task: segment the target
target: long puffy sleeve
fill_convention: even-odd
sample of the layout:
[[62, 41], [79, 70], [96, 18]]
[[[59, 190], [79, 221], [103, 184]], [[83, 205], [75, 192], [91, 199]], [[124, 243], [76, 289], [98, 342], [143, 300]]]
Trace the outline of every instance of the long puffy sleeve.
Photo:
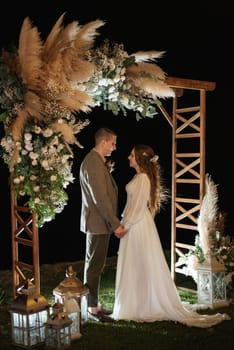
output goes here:
[[129, 228], [143, 218], [143, 216], [146, 210], [148, 211], [148, 203], [150, 195], [150, 182], [147, 175], [143, 173], [139, 173], [141, 174], [136, 174], [133, 178], [126, 186], [127, 197], [127, 201], [122, 215], [122, 222], [125, 227]]

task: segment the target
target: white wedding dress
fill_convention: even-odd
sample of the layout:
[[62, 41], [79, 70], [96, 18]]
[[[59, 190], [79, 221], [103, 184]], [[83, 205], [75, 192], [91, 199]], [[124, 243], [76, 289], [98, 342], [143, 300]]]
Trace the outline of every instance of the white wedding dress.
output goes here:
[[168, 320], [182, 323], [188, 326], [192, 326], [206, 328], [231, 318], [226, 314], [217, 313], [213, 315], [202, 315], [186, 308], [181, 301], [174, 282], [171, 276], [170, 270], [166, 261], [157, 230], [154, 220], [149, 210], [147, 205], [150, 195], [150, 182], [146, 174], [141, 173], [135, 175], [131, 181], [126, 185], [127, 199], [126, 205], [124, 210], [122, 222], [129, 230], [125, 236], [120, 241], [117, 264], [115, 294], [115, 299], [112, 317], [116, 320], [124, 320], [140, 322], [151, 322]]

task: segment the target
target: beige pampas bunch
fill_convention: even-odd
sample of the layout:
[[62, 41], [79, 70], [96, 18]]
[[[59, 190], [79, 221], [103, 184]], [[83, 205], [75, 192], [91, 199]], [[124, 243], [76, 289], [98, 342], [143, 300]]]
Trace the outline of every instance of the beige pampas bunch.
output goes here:
[[204, 255], [206, 255], [210, 252], [212, 245], [212, 235], [216, 230], [217, 226], [218, 212], [218, 207], [217, 203], [218, 199], [217, 185], [213, 181], [209, 175], [206, 175], [206, 180], [205, 184], [206, 186], [206, 190], [205, 195], [202, 202], [198, 219], [198, 229], [201, 248], [202, 248]]
[[174, 90], [168, 86], [165, 82], [166, 74], [158, 65], [153, 62], [157, 58], [161, 57], [165, 52], [163, 51], [139, 51], [130, 55], [135, 57], [135, 63], [126, 68], [126, 75], [127, 79], [131, 81], [131, 85], [132, 84], [143, 90], [154, 98], [159, 98], [174, 97], [175, 95]]
[[57, 118], [65, 117], [71, 113], [78, 112], [89, 112], [93, 106], [93, 102], [89, 95], [78, 89], [77, 82], [81, 83], [87, 81], [92, 75], [95, 68], [94, 64], [85, 59], [86, 52], [92, 47], [98, 28], [102, 26], [104, 22], [100, 20], [93, 21], [83, 26], [80, 25], [76, 20], [64, 27], [62, 24], [64, 17], [63, 13], [56, 22], [44, 43], [42, 40], [38, 29], [33, 25], [28, 17], [23, 21], [19, 37], [19, 43], [17, 55], [13, 59], [6, 53], [3, 57], [12, 69], [14, 66], [15, 72], [23, 86], [23, 104], [19, 106], [16, 112], [16, 116], [8, 130], [12, 135], [15, 142], [20, 141], [21, 139], [24, 127], [27, 121], [42, 122], [46, 124], [53, 123]]

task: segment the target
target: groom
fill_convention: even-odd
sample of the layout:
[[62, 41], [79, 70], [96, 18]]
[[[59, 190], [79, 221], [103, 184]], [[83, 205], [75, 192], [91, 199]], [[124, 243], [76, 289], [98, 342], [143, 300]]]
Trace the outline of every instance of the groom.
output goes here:
[[117, 135], [111, 130], [107, 128], [101, 128], [95, 132], [95, 146], [85, 157], [80, 168], [80, 181], [82, 200], [80, 223], [80, 230], [86, 234], [86, 245], [84, 275], [84, 283], [89, 289], [88, 300], [88, 313], [90, 319], [103, 322], [112, 322], [113, 320], [110, 316], [112, 311], [108, 310], [99, 303], [99, 290], [101, 277], [105, 264], [109, 245], [110, 237], [113, 232], [119, 239], [128, 231], [122, 226], [118, 217], [118, 189], [115, 181], [110, 172], [110, 170], [106, 165], [106, 157], [111, 155], [116, 148]]

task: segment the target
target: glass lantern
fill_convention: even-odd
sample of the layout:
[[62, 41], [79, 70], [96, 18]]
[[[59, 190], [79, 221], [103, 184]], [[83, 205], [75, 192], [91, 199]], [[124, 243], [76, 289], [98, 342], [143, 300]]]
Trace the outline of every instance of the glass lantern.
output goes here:
[[70, 292], [67, 292], [64, 299], [64, 310], [67, 312], [68, 316], [69, 317], [70, 317], [72, 321], [71, 330], [71, 336], [72, 340], [75, 339], [77, 339], [81, 337], [80, 329], [81, 321], [81, 310], [79, 305], [77, 301]]
[[71, 308], [72, 312], [69, 311], [68, 314], [73, 319], [72, 334], [72, 339], [81, 337], [80, 331], [81, 325], [87, 322], [88, 318], [88, 314], [87, 297], [89, 290], [76, 276], [76, 274], [73, 269], [71, 265], [66, 269], [66, 277], [53, 291], [54, 296], [57, 301], [66, 305], [68, 304], [68, 298], [70, 301], [70, 305], [71, 307], [72, 298], [77, 304], [77, 308], [75, 307]]
[[35, 286], [29, 279], [24, 286], [19, 290], [19, 295], [15, 299], [12, 304], [9, 310], [11, 314], [11, 321], [12, 343], [15, 345], [29, 349], [39, 345], [44, 344], [45, 340], [45, 323], [47, 320], [49, 312], [49, 305], [47, 300], [41, 295], [36, 292]]
[[56, 313], [52, 313], [45, 324], [45, 345], [47, 349], [65, 349], [71, 346], [71, 327], [72, 321], [68, 316], [66, 312], [62, 311], [57, 311]]
[[217, 261], [216, 257], [209, 255], [204, 262], [200, 264], [197, 268], [197, 273], [198, 303], [201, 304], [206, 305], [211, 308], [216, 308], [226, 306], [230, 303], [226, 300], [226, 294], [225, 271], [225, 266]]

